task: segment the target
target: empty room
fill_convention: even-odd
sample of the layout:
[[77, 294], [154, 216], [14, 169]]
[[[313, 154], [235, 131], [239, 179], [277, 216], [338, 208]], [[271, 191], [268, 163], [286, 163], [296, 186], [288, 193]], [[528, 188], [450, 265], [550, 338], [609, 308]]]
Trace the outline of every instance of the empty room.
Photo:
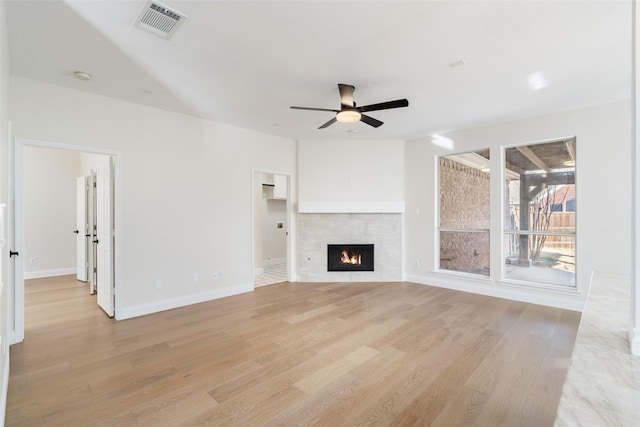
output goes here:
[[637, 28], [640, 16], [633, 1], [394, 1], [0, 0], [0, 414], [6, 426], [183, 426], [202, 425], [231, 426], [595, 426], [640, 424], [640, 367], [640, 186], [638, 137]]

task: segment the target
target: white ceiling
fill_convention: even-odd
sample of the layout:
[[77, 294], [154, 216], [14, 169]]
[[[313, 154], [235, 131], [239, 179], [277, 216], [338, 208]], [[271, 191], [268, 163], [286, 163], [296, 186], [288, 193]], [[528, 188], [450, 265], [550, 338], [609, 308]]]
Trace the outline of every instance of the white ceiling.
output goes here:
[[[272, 134], [298, 139], [338, 138], [375, 139], [405, 139], [630, 98], [631, 84], [631, 1], [456, 1], [215, 1], [165, 0], [160, 2], [189, 16], [171, 40], [162, 39], [131, 24], [146, 0], [118, 1], [7, 0], [11, 74], [204, 118]], [[337, 82], [356, 86], [354, 98], [359, 106], [407, 97], [410, 107], [368, 113], [386, 124], [376, 129], [362, 123], [334, 125], [321, 131], [316, 128], [332, 117], [330, 112], [290, 110], [290, 105], [339, 108]], [[542, 75], [549, 85], [534, 92], [527, 79], [536, 73]], [[95, 77], [89, 82], [74, 79], [73, 70], [84, 70]], [[463, 66], [451, 67], [451, 62], [466, 60]]]

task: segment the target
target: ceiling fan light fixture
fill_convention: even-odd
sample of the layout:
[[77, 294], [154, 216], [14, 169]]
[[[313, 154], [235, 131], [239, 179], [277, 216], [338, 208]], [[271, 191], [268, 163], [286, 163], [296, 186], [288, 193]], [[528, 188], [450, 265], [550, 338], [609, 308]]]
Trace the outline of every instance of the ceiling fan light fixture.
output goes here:
[[367, 115], [361, 113], [366, 113], [374, 111], [393, 109], [402, 107], [406, 107], [410, 104], [407, 99], [401, 99], [373, 104], [357, 107], [353, 99], [353, 92], [356, 88], [352, 85], [338, 84], [341, 102], [340, 109], [333, 109], [309, 107], [290, 106], [291, 109], [332, 112], [336, 115], [325, 123], [321, 125], [318, 129], [324, 129], [337, 122], [346, 123], [354, 123], [359, 121], [375, 128], [377, 128], [384, 124], [383, 122]]
[[352, 123], [360, 121], [361, 117], [361, 113], [355, 110], [345, 110], [338, 112], [336, 115], [336, 120], [342, 123]]

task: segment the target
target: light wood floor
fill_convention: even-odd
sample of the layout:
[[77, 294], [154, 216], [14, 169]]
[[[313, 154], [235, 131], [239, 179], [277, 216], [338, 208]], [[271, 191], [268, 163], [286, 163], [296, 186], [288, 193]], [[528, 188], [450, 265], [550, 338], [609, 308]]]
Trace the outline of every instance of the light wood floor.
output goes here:
[[69, 277], [32, 280], [26, 284], [26, 341], [11, 347], [11, 367], [6, 418], [6, 426], [83, 425], [161, 426], [196, 425], [237, 426], [356, 426], [360, 425], [421, 426], [552, 426], [579, 320], [578, 313], [407, 283], [284, 283], [258, 288], [255, 292], [115, 323], [101, 313], [83, 285]]

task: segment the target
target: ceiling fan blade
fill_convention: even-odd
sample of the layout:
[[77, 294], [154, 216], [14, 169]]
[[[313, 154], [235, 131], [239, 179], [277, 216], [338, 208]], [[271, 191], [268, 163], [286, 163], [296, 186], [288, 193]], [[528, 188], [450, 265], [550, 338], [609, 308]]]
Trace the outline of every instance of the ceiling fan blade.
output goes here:
[[337, 120], [335, 117], [333, 118], [319, 127], [318, 129], [322, 129], [326, 128], [331, 125], [337, 121]]
[[369, 116], [362, 114], [361, 115], [361, 119], [359, 120], [375, 128], [380, 127], [383, 123], [383, 122]]
[[358, 107], [359, 112], [365, 112], [383, 110], [403, 107], [407, 107], [409, 104], [407, 99], [401, 99], [397, 100], [391, 101], [375, 104], [371, 104], [366, 106]]
[[330, 109], [320, 108], [308, 107], [304, 107], [292, 106], [289, 108], [294, 109], [302, 110], [321, 111], [325, 111], [337, 113], [341, 110]]
[[351, 85], [342, 84], [338, 84], [340, 94], [341, 102], [342, 107], [347, 107], [354, 108], [353, 94], [355, 87]]

